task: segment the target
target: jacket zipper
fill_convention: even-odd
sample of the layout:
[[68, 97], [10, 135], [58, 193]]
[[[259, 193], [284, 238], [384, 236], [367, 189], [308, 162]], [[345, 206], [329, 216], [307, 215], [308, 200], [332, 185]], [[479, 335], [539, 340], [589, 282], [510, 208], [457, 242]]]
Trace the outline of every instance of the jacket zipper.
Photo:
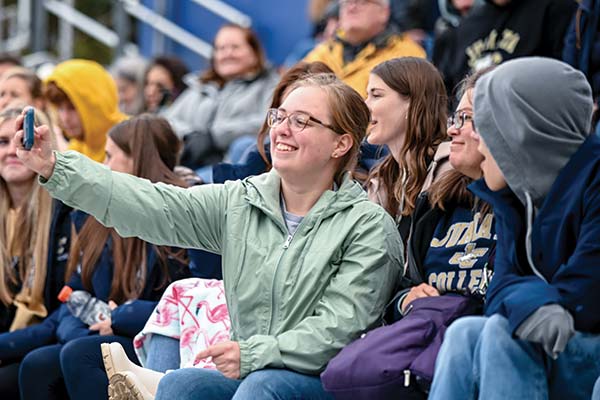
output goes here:
[[289, 246], [293, 238], [293, 235], [289, 233], [283, 245], [283, 249], [285, 250], [289, 248]]
[[275, 281], [277, 274], [278, 269], [279, 271], [279, 266], [284, 255], [291, 243], [296, 232], [298, 232], [304, 221], [304, 219], [297, 228], [293, 235], [289, 233], [289, 232], [282, 246], [283, 250], [278, 259], [271, 283], [271, 308], [268, 329], [269, 333], [272, 325], [275, 303], [274, 299], [275, 295]]

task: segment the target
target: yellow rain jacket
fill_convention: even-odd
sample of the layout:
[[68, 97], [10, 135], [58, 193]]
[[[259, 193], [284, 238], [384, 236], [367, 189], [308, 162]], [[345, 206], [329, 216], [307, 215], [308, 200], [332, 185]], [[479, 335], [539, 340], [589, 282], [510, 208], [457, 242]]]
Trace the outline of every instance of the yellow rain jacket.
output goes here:
[[[64, 91], [78, 113], [83, 127], [83, 140], [71, 138], [69, 142], [69, 149], [77, 151], [96, 161], [103, 162], [105, 155], [106, 135], [110, 128], [123, 120], [127, 119], [126, 115], [121, 113], [118, 108], [118, 94], [116, 85], [110, 74], [99, 64], [93, 61], [80, 59], [74, 59], [58, 64], [50, 76], [46, 79], [46, 83], [52, 82]], [[69, 132], [65, 132], [68, 137]]]
[[320, 61], [330, 67], [339, 78], [358, 92], [365, 98], [369, 74], [374, 67], [384, 61], [395, 58], [409, 56], [425, 58], [426, 54], [422, 47], [411, 39], [404, 35], [391, 34], [384, 42], [379, 44], [372, 42], [366, 45], [356, 56], [351, 62], [344, 63], [344, 52], [343, 33], [338, 33], [339, 38], [332, 39], [317, 46], [305, 57], [304, 61], [309, 62]]

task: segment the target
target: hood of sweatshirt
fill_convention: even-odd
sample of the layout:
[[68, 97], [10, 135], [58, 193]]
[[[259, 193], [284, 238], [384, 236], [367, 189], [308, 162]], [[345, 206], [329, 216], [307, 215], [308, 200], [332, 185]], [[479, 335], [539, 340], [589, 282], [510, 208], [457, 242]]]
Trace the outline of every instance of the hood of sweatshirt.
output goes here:
[[115, 82], [112, 77], [100, 64], [90, 60], [74, 59], [63, 62], [57, 65], [51, 74], [46, 80], [47, 83], [52, 82], [65, 92], [78, 114], [83, 128], [83, 139], [70, 139], [69, 149], [75, 150], [99, 162], [104, 160], [107, 133], [111, 127], [124, 120], [128, 117], [119, 111], [118, 104], [118, 94]]
[[540, 208], [553, 183], [561, 170], [589, 135], [593, 105], [591, 89], [583, 73], [565, 63], [553, 59], [537, 57], [525, 57], [506, 62], [480, 78], [474, 90], [474, 117], [477, 130], [496, 161], [510, 188], [526, 206], [528, 196], [536, 208]]

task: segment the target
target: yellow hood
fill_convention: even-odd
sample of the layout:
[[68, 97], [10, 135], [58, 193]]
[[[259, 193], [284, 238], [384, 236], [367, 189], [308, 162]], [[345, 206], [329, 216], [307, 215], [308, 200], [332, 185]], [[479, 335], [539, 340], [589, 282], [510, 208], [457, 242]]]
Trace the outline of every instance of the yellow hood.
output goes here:
[[70, 139], [69, 149], [75, 150], [97, 161], [102, 162], [105, 156], [106, 135], [109, 129], [116, 124], [128, 118], [125, 114], [121, 113], [118, 108], [118, 94], [115, 82], [111, 76], [100, 64], [90, 60], [74, 59], [63, 62], [57, 65], [50, 76], [46, 79], [46, 83], [53, 82], [66, 93], [79, 115], [83, 128], [83, 140], [75, 139]]

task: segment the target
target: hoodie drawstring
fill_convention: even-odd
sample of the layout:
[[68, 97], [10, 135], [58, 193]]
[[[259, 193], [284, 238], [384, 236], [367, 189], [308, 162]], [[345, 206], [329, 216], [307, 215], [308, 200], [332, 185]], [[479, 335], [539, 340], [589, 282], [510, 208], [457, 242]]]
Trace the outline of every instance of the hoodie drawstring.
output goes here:
[[526, 239], [526, 249], [527, 259], [533, 272], [541, 279], [545, 282], [548, 283], [546, 278], [537, 270], [533, 261], [532, 252], [531, 240], [534, 210], [533, 203], [531, 196], [528, 192], [525, 192], [526, 202]]

